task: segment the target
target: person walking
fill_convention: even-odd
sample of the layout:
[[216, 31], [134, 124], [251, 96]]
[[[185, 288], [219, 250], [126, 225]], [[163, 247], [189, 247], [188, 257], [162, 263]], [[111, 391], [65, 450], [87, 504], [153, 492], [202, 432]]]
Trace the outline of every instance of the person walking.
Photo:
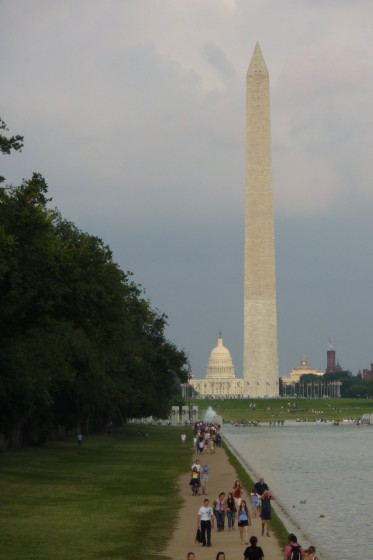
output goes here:
[[261, 509], [260, 514], [262, 529], [261, 534], [264, 535], [265, 527], [267, 532], [266, 533], [269, 538], [270, 534], [269, 530], [270, 528], [271, 514], [271, 501], [273, 497], [269, 491], [270, 490], [265, 490], [263, 494], [260, 496], [261, 504]]
[[192, 470], [191, 479], [189, 484], [191, 488], [193, 496], [194, 495], [198, 495], [199, 493], [200, 485], [200, 481], [199, 474], [196, 467], [195, 466]]
[[284, 560], [301, 560], [305, 558], [305, 552], [304, 550], [297, 541], [297, 536], [291, 533], [288, 536], [288, 543], [284, 551]]
[[315, 547], [311, 545], [305, 551], [305, 555], [304, 560], [319, 560], [319, 559], [316, 555], [316, 551]]
[[256, 536], [252, 536], [250, 539], [250, 547], [247, 547], [244, 552], [244, 560], [264, 560], [264, 554], [262, 548], [257, 546], [257, 544], [258, 540]]
[[214, 454], [215, 452], [215, 444], [213, 438], [210, 438], [208, 444], [209, 452], [210, 454]]
[[200, 472], [202, 467], [201, 466], [200, 460], [198, 459], [197, 458], [193, 464], [192, 463], [191, 470], [194, 470], [192, 469], [197, 468], [197, 471]]
[[209, 504], [209, 499], [205, 498], [203, 504], [203, 506], [199, 509], [197, 517], [197, 529], [200, 528], [202, 535], [202, 546], [204, 547], [208, 546], [209, 548], [211, 545], [211, 531], [214, 526], [214, 516], [213, 511]]
[[208, 494], [208, 488], [209, 472], [209, 468], [207, 464], [202, 467], [202, 476], [201, 474], [202, 480], [202, 493], [206, 495]]
[[228, 530], [234, 530], [235, 519], [237, 510], [235, 501], [233, 495], [234, 494], [230, 492], [227, 497], [226, 504], [226, 511], [228, 523]]
[[198, 473], [199, 485], [200, 487], [201, 480], [201, 476], [202, 466], [199, 459], [196, 459], [191, 468], [192, 473], [195, 467], [196, 468]]
[[241, 544], [248, 544], [248, 526], [251, 525], [251, 518], [250, 513], [247, 507], [246, 501], [242, 500], [241, 501], [240, 505], [237, 511], [237, 517], [240, 534]]
[[252, 493], [251, 491], [251, 503], [253, 516], [256, 517], [259, 515], [260, 509], [260, 497], [258, 493], [256, 491], [254, 486]]
[[240, 480], [236, 480], [233, 487], [233, 496], [236, 502], [236, 508], [238, 509], [240, 505], [243, 493], [243, 489]]
[[226, 557], [224, 552], [218, 552], [216, 556], [216, 560], [226, 560]]
[[226, 503], [225, 496], [225, 492], [221, 492], [216, 500], [215, 499], [214, 506], [214, 512], [216, 519], [218, 532], [220, 532], [224, 531], [225, 525]]
[[256, 492], [260, 495], [261, 497], [264, 492], [264, 491], [269, 490], [268, 484], [264, 482], [264, 478], [262, 477], [260, 477], [259, 481], [255, 483], [254, 487]]

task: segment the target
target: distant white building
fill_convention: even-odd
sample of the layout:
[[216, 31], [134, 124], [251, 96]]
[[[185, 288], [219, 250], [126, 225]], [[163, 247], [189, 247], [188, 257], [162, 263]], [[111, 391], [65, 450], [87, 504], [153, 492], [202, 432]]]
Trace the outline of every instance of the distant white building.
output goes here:
[[206, 375], [205, 379], [194, 379], [190, 380], [190, 384], [200, 397], [243, 397], [243, 379], [238, 379], [235, 377], [234, 366], [230, 352], [223, 344], [222, 336], [219, 335], [217, 346], [212, 351], [208, 363]]
[[323, 376], [323, 372], [319, 372], [315, 369], [310, 367], [307, 360], [306, 360], [305, 356], [303, 356], [298, 367], [293, 369], [289, 376], [284, 376], [281, 378], [284, 385], [291, 385], [295, 383], [299, 383], [301, 375], [307, 374], [311, 374], [319, 376]]

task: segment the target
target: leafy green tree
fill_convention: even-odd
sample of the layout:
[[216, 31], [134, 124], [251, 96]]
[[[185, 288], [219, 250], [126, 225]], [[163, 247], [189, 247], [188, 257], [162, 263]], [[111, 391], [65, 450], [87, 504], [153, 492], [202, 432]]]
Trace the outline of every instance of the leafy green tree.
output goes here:
[[350, 371], [346, 370], [347, 371], [338, 371], [329, 373], [325, 373], [323, 376], [323, 380], [326, 381], [345, 381], [353, 377], [353, 375]]
[[314, 374], [307, 373], [309, 374], [304, 374], [300, 376], [300, 383], [313, 383], [320, 382], [322, 378], [318, 375]]
[[1, 388], [0, 394], [1, 418], [12, 446], [19, 445], [21, 440], [22, 424], [29, 420], [36, 410], [42, 408], [41, 402], [44, 396], [49, 404], [50, 397], [46, 388], [46, 380], [50, 377], [50, 373], [45, 374], [44, 365], [50, 364], [51, 350], [45, 351], [45, 340], [48, 334], [48, 279], [51, 266], [53, 241], [54, 237], [51, 217], [44, 208], [46, 202], [45, 195], [47, 188], [45, 182], [40, 175], [34, 174], [31, 180], [23, 182], [19, 188], [0, 188], [0, 221], [1, 225], [0, 248], [1, 252], [0, 277], [0, 297], [1, 301], [0, 324], [0, 342]]
[[[23, 136], [18, 135], [7, 137], [2, 131], [8, 132], [9, 130], [6, 125], [4, 121], [0, 117], [0, 153], [4, 155], [9, 155], [13, 151], [21, 151], [23, 146]], [[0, 184], [6, 179], [0, 175]]]
[[47, 184], [39, 173], [17, 187], [0, 187], [0, 194], [0, 409], [0, 428], [12, 446], [21, 445], [23, 436], [28, 441], [43, 441], [50, 435], [75, 428], [85, 430], [99, 428], [110, 419], [152, 415], [167, 416], [175, 386], [186, 379], [186, 355], [165, 338], [166, 316], [151, 308], [150, 302], [144, 299], [142, 289], [133, 282], [130, 273], [123, 273], [113, 260], [111, 251], [100, 239], [82, 232], [73, 224], [63, 219], [57, 211], [48, 209]]

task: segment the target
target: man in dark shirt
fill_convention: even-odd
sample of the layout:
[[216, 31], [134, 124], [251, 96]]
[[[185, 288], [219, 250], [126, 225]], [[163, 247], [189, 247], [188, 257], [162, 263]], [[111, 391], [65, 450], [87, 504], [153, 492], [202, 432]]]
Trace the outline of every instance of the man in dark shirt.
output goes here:
[[269, 490], [269, 489], [268, 485], [264, 482], [264, 478], [260, 478], [259, 482], [256, 482], [254, 486], [255, 490], [261, 497], [264, 492], [265, 490]]

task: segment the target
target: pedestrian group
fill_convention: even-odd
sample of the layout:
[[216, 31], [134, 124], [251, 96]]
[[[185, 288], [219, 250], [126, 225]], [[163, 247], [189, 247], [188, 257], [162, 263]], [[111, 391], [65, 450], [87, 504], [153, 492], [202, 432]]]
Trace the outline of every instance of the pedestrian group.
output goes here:
[[[196, 541], [204, 547], [212, 547], [211, 533], [215, 526], [218, 532], [224, 532], [227, 524], [228, 531], [234, 531], [237, 525], [241, 544], [247, 546], [244, 552], [244, 560], [264, 560], [264, 551], [258, 544], [258, 538], [253, 535], [249, 538], [249, 527], [251, 526], [253, 517], [261, 517], [261, 535], [270, 537], [271, 503], [274, 498], [262, 476], [254, 485], [248, 499], [244, 499], [245, 491], [240, 480], [236, 480], [228, 493], [221, 491], [211, 504], [209, 498], [205, 497], [197, 515], [197, 528]], [[215, 452], [215, 446], [220, 445], [219, 425], [196, 423], [195, 430], [194, 445], [199, 455], [208, 453]], [[191, 474], [190, 485], [193, 495], [208, 495], [209, 468], [207, 464], [201, 464], [200, 459], [196, 459], [191, 468]], [[297, 537], [293, 534], [289, 534], [288, 543], [284, 551], [284, 560], [319, 560], [314, 546], [310, 546], [305, 551], [297, 541]], [[226, 560], [225, 552], [218, 552], [215, 560]], [[194, 551], [187, 554], [187, 560], [197, 560]]]

